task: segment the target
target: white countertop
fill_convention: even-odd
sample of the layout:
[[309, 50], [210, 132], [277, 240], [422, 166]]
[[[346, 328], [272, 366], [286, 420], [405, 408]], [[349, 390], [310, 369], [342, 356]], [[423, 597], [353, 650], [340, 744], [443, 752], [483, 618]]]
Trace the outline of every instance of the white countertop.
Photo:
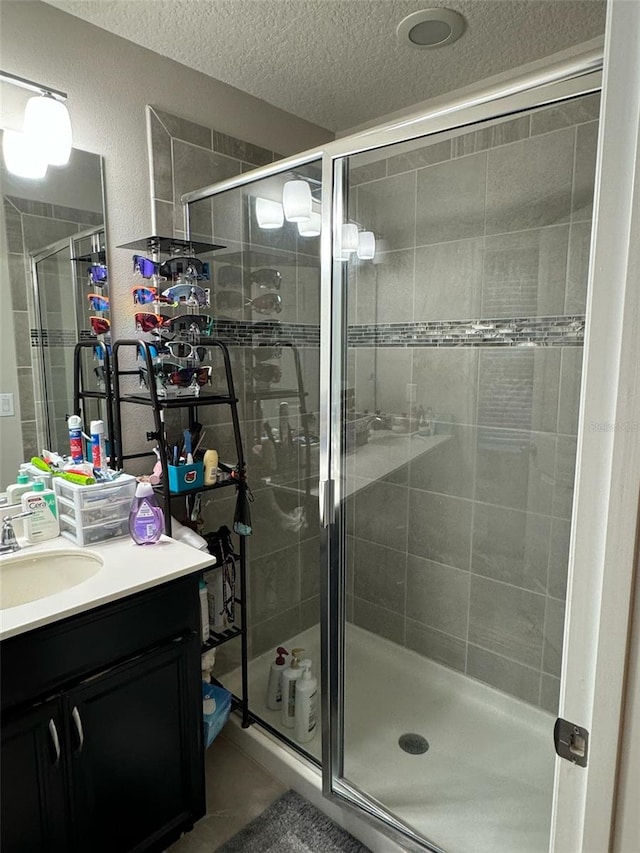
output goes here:
[[129, 538], [121, 538], [82, 549], [63, 537], [32, 545], [28, 545], [14, 555], [0, 555], [0, 584], [2, 584], [2, 567], [14, 558], [37, 553], [41, 551], [72, 550], [91, 552], [100, 556], [105, 563], [94, 575], [72, 587], [36, 600], [0, 611], [0, 640], [4, 639], [117, 600], [213, 565], [214, 557], [162, 535], [160, 542], [153, 545], [138, 546]]

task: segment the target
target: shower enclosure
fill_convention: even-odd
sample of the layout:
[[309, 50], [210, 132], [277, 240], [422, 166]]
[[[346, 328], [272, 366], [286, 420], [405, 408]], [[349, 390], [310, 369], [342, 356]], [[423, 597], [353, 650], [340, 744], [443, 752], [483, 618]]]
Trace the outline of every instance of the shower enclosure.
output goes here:
[[[453, 853], [540, 853], [549, 847], [554, 799], [554, 721], [558, 717], [599, 112], [599, 62], [594, 58], [527, 84], [442, 108], [413, 121], [378, 128], [184, 196], [190, 235], [227, 245], [211, 257], [217, 328], [235, 348], [241, 388], [257, 536], [249, 544], [249, 704], [254, 719], [322, 767], [325, 794], [364, 813], [416, 848]], [[322, 680], [322, 729], [301, 745], [264, 701], [268, 669], [280, 645], [303, 648]], [[283, 216], [283, 189], [292, 182], [307, 183], [308, 213], [322, 213], [322, 238]], [[217, 671], [225, 685], [239, 690], [238, 654], [230, 650]], [[279, 312], [263, 313], [264, 293], [280, 294]], [[224, 423], [212, 426], [224, 441]]]

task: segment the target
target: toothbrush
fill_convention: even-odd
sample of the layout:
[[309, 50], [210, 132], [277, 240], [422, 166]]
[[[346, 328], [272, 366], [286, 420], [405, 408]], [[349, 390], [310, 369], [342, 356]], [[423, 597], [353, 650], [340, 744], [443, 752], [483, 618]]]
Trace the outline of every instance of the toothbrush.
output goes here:
[[185, 429], [183, 433], [184, 439], [184, 446], [186, 457], [186, 464], [193, 464], [192, 448], [191, 441], [191, 434], [189, 430]]

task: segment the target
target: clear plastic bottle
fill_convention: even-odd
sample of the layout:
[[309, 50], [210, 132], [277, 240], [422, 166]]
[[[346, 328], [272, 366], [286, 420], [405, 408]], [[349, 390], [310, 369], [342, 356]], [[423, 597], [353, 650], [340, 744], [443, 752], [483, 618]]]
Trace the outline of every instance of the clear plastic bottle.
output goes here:
[[131, 536], [138, 545], [153, 544], [157, 542], [164, 531], [164, 515], [161, 509], [157, 504], [152, 485], [144, 481], [138, 483], [129, 516], [129, 528]]

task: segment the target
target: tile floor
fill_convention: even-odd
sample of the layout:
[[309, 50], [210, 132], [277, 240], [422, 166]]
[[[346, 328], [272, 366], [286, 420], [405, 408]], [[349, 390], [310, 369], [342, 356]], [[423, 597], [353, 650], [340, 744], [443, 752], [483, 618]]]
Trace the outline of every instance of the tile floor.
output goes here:
[[286, 790], [284, 786], [221, 734], [207, 750], [205, 764], [207, 795], [207, 813], [195, 826], [193, 830], [168, 849], [166, 853], [212, 853], [261, 813]]

